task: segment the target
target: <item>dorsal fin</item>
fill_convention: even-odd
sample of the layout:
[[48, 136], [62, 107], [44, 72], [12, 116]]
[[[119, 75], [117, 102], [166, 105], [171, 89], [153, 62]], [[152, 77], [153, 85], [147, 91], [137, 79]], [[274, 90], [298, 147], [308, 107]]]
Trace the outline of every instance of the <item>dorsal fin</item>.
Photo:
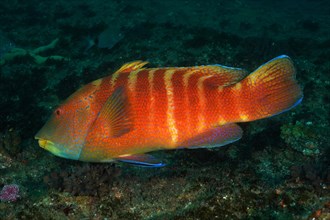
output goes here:
[[134, 61], [126, 63], [119, 69], [114, 73], [125, 73], [132, 72], [132, 71], [140, 69], [147, 64], [149, 63], [147, 62], [142, 61], [140, 60], [136, 60], [138, 61]]
[[208, 78], [205, 82], [208, 85], [213, 87], [226, 86], [234, 84], [240, 81], [248, 75], [248, 71], [245, 70], [240, 68], [229, 67], [216, 64], [214, 65], [209, 65], [204, 67], [208, 69], [209, 75], [210, 73], [213, 77]]
[[234, 84], [240, 81], [248, 75], [248, 73], [246, 70], [239, 68], [228, 67], [215, 64], [215, 65], [188, 67], [182, 68], [183, 70], [187, 69], [181, 74], [186, 75], [183, 77], [188, 78], [193, 76], [198, 77], [203, 77], [204, 79], [204, 84], [215, 88], [227, 86]]

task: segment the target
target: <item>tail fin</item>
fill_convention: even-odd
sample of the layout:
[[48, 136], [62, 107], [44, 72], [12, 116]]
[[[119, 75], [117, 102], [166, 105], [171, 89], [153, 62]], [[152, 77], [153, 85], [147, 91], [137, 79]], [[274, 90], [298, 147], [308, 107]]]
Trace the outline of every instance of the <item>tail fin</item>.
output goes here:
[[281, 55], [262, 65], [242, 81], [242, 83], [246, 83], [246, 85], [250, 91], [248, 92], [252, 111], [250, 111], [249, 120], [254, 120], [268, 117], [285, 112], [296, 106], [302, 101], [303, 95], [302, 91], [295, 78], [295, 70], [291, 59], [285, 55]]

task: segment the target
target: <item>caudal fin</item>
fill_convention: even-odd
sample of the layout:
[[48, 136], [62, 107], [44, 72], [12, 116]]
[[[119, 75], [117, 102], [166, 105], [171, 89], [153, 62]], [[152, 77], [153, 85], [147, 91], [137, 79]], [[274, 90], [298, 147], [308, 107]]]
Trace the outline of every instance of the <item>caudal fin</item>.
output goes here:
[[248, 91], [247, 91], [250, 107], [254, 111], [249, 111], [249, 120], [255, 120], [279, 114], [288, 110], [298, 105], [302, 101], [303, 95], [302, 91], [295, 78], [295, 69], [291, 60], [287, 55], [281, 55], [262, 65], [242, 81]]

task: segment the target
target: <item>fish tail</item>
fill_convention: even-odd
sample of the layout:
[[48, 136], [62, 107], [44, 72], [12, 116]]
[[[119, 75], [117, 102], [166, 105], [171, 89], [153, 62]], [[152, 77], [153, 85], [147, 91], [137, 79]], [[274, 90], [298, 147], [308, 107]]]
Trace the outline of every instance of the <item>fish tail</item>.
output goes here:
[[298, 105], [302, 101], [303, 95], [302, 91], [295, 78], [296, 72], [291, 59], [285, 55], [281, 55], [269, 61], [261, 66], [253, 72], [241, 82], [243, 87], [247, 90], [245, 94], [246, 102], [244, 103], [249, 103], [248, 117], [249, 121], [268, 117], [282, 113]]

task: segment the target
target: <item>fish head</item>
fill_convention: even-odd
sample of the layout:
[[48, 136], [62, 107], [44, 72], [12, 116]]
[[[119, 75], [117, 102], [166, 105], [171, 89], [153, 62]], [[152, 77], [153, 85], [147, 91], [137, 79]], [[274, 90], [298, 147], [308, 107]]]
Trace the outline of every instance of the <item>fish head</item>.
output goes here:
[[40, 147], [48, 151], [57, 156], [68, 159], [79, 160], [80, 155], [84, 145], [85, 138], [91, 125], [97, 114], [93, 106], [95, 89], [93, 86], [87, 85], [73, 94], [61, 105], [54, 110], [50, 118], [35, 136], [38, 141]]

